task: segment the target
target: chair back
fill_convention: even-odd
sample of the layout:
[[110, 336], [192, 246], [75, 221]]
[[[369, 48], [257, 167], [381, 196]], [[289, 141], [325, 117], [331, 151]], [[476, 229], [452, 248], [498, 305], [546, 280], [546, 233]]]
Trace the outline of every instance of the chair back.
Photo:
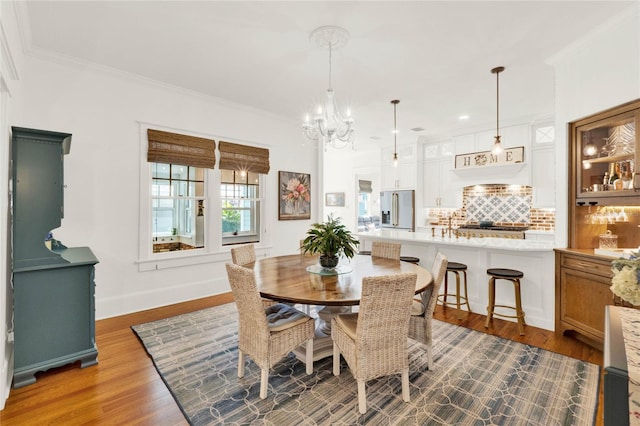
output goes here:
[[397, 243], [384, 242], [380, 241], [373, 241], [372, 244], [371, 257], [377, 257], [396, 260], [400, 260], [401, 244]]
[[429, 318], [432, 316], [435, 309], [440, 288], [445, 276], [447, 268], [448, 260], [446, 256], [440, 252], [438, 252], [432, 265], [431, 272], [433, 279], [433, 284], [431, 288], [421, 294], [423, 306], [424, 306], [424, 317]]
[[256, 258], [254, 244], [248, 244], [242, 246], [236, 247], [231, 249], [232, 262], [237, 265], [244, 265], [255, 262]]
[[[229, 281], [239, 314], [239, 325], [240, 329], [261, 330], [268, 334], [268, 328], [266, 316], [260, 295], [258, 290], [254, 270], [241, 266], [227, 263], [226, 268]], [[238, 333], [241, 338], [243, 333]]]
[[417, 280], [417, 273], [403, 273], [401, 274], [363, 278], [361, 298], [356, 331], [356, 339], [358, 350], [367, 360], [369, 373], [376, 377], [376, 370], [388, 368], [387, 363], [393, 364], [392, 371], [397, 371], [398, 366], [407, 360], [402, 360], [398, 348], [406, 348], [407, 344], [410, 310]]

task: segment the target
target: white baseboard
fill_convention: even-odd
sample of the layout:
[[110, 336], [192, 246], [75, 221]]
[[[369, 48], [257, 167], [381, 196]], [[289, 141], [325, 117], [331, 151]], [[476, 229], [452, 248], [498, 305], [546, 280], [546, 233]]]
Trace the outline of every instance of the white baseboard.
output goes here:
[[13, 375], [13, 345], [7, 344], [7, 349], [9, 353], [7, 359], [3, 360], [0, 370], [0, 411], [4, 409], [7, 400], [8, 400], [11, 388], [12, 381]]
[[215, 279], [210, 279], [203, 281], [186, 283], [169, 287], [161, 287], [148, 291], [133, 293], [129, 293], [107, 298], [96, 299], [96, 320], [103, 319], [173, 304], [210, 296], [230, 292], [230, 289], [227, 277], [225, 275]]

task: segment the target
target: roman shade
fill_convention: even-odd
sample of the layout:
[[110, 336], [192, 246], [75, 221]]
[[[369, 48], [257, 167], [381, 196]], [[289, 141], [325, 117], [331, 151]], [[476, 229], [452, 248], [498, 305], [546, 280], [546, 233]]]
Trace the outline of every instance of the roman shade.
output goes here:
[[188, 166], [209, 168], [213, 169], [215, 166], [215, 141], [211, 139], [202, 138], [167, 132], [151, 129], [147, 129], [148, 141], [148, 153], [147, 158], [148, 162], [175, 164]]
[[372, 182], [368, 180], [358, 180], [359, 188], [359, 192], [364, 193], [372, 193]]
[[270, 171], [269, 156], [269, 150], [264, 148], [259, 148], [222, 141], [219, 142], [220, 160], [219, 166], [221, 169], [234, 170], [242, 170], [257, 173], [266, 174]]

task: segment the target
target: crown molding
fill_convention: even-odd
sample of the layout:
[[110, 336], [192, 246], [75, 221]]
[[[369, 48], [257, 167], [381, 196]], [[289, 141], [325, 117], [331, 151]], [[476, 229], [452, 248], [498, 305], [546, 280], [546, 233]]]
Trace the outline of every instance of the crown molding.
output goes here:
[[0, 70], [0, 74], [4, 80], [19, 80], [19, 76], [17, 68], [8, 42], [3, 24], [0, 21], [0, 57], [2, 60]]

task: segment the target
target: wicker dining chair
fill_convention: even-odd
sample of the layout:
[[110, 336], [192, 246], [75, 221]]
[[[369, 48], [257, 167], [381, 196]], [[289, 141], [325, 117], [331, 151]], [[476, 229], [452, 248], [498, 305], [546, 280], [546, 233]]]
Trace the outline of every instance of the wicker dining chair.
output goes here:
[[[255, 248], [253, 244], [248, 244], [242, 246], [231, 248], [231, 252], [232, 262], [236, 265], [243, 266], [247, 265], [256, 261]], [[277, 302], [266, 298], [262, 298], [262, 303], [264, 307], [267, 307], [276, 304]]]
[[232, 262], [237, 265], [243, 266], [256, 261], [255, 249], [253, 244], [244, 245], [232, 248], [231, 249]]
[[265, 308], [262, 305], [253, 270], [240, 266], [227, 263], [226, 267], [229, 280], [237, 307], [239, 318], [238, 343], [238, 377], [244, 377], [246, 354], [261, 368], [260, 398], [266, 399], [269, 369], [294, 349], [306, 342], [306, 373], [311, 374], [313, 370], [313, 341], [315, 334], [315, 321], [307, 315], [288, 305], [279, 303]]
[[367, 381], [384, 376], [401, 373], [402, 383], [402, 397], [405, 402], [409, 402], [408, 349], [408, 326], [411, 306], [416, 285], [417, 273], [404, 273], [402, 274], [363, 278], [359, 313], [338, 314], [332, 320], [331, 336], [333, 340], [333, 374], [337, 376], [340, 372], [340, 354], [342, 354], [357, 382], [359, 413], [366, 413], [366, 398], [365, 385]]
[[420, 342], [427, 346], [427, 363], [429, 371], [433, 369], [432, 339], [433, 339], [432, 331], [433, 313], [437, 302], [438, 294], [446, 272], [448, 260], [446, 256], [441, 253], [437, 253], [433, 263], [431, 271], [433, 278], [433, 284], [425, 291], [421, 293], [421, 300], [414, 300], [411, 309], [411, 315], [409, 323], [409, 338]]
[[397, 243], [386, 242], [378, 241], [372, 241], [371, 257], [377, 257], [396, 260], [400, 260], [401, 244]]

